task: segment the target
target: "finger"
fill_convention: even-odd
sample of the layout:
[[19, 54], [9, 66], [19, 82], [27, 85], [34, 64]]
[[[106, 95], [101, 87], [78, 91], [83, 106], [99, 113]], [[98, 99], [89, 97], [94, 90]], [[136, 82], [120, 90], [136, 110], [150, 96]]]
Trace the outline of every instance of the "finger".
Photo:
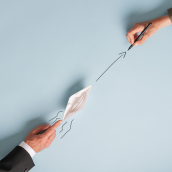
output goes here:
[[48, 141], [50, 139], [52, 135], [56, 134], [56, 130], [48, 137]]
[[126, 36], [128, 40], [129, 43], [132, 44], [132, 42], [128, 34], [126, 34]]
[[44, 134], [45, 136], [49, 137], [57, 128], [62, 122], [62, 120], [60, 120], [58, 121], [51, 126]]
[[135, 24], [134, 25], [129, 31], [129, 33], [134, 34], [139, 33], [137, 32], [142, 32], [144, 30], [145, 26], [141, 24], [137, 23]]
[[56, 133], [53, 133], [47, 140], [45, 144], [44, 143], [44, 148], [48, 148], [51, 144], [55, 138], [56, 137]]
[[50, 146], [51, 144], [54, 140], [56, 136], [56, 134], [52, 135], [52, 136], [50, 140]]
[[129, 38], [130, 42], [130, 44], [133, 44], [135, 40], [135, 34], [139, 32], [142, 32], [144, 30], [144, 26], [143, 25], [135, 24], [129, 31], [127, 34], [127, 38]]
[[48, 138], [49, 141], [53, 141], [51, 140], [55, 138], [53, 137], [56, 136], [56, 132], [56, 131], [52, 133], [54, 134], [51, 134]]
[[134, 46], [141, 45], [150, 37], [148, 34], [144, 34], [142, 38], [136, 42], [135, 41]]
[[55, 138], [56, 136], [56, 132], [55, 132], [49, 136], [46, 144], [46, 147], [49, 147]]
[[50, 126], [50, 124], [43, 124], [35, 128], [31, 131], [33, 135], [34, 134], [38, 134], [40, 132], [44, 130], [47, 130]]
[[127, 35], [126, 35], [129, 43], [132, 44], [134, 43], [134, 34], [132, 34], [129, 32], [128, 31]]

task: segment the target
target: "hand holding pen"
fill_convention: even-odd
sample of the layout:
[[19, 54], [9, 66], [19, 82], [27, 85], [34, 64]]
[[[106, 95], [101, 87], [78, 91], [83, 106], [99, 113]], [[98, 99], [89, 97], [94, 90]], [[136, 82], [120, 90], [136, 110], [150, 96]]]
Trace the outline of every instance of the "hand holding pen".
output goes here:
[[[147, 39], [153, 35], [160, 29], [166, 26], [171, 25], [171, 23], [170, 19], [168, 15], [164, 15], [166, 16], [159, 17], [153, 20], [143, 22], [134, 24], [134, 25], [131, 29], [127, 34], [127, 36], [126, 34], [128, 40], [130, 44], [135, 44], [132, 46], [141, 45], [147, 40]], [[143, 30], [147, 27], [150, 22], [152, 23], [151, 27], [148, 29], [147, 30], [143, 35], [144, 35], [141, 39], [136, 41], [135, 43], [135, 41], [137, 37], [134, 35], [139, 32], [143, 32]]]

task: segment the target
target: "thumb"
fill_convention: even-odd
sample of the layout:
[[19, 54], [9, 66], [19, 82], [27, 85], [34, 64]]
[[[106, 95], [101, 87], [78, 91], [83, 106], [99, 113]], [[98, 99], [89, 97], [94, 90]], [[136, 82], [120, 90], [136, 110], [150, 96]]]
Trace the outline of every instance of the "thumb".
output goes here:
[[50, 126], [50, 124], [43, 124], [35, 128], [30, 132], [35, 135], [44, 130], [47, 130]]
[[145, 33], [141, 39], [134, 43], [134, 46], [138, 45], [142, 45], [150, 36], [149, 35]]

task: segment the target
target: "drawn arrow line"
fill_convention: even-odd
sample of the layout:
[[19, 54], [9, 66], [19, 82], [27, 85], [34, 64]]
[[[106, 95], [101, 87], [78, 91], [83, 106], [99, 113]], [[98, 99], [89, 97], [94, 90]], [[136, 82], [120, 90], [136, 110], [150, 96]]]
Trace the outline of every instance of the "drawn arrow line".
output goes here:
[[127, 52], [124, 52], [119, 54], [123, 54], [113, 62], [102, 74], [96, 81], [97, 82], [107, 71], [111, 66], [123, 56], [125, 57], [126, 53]]
[[124, 55], [123, 59], [124, 57], [125, 59], [126, 53], [127, 52], [121, 52], [123, 53], [119, 53], [119, 55], [122, 54]]

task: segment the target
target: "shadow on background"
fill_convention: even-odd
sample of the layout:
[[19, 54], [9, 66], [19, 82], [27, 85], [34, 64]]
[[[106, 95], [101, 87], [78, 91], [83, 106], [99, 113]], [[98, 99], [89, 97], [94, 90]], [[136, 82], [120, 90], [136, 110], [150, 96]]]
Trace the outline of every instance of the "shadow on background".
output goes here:
[[167, 15], [167, 9], [172, 8], [172, 0], [165, 0], [160, 4], [159, 5], [159, 6], [152, 10], [145, 13], [141, 13], [139, 10], [140, 8], [138, 3], [138, 7], [139, 7], [137, 11], [135, 11], [132, 13], [128, 15], [127, 16], [124, 20], [126, 27], [125, 25], [126, 31], [126, 33], [132, 28], [135, 23], [142, 22], [149, 20], [151, 20], [164, 15]]
[[[40, 115], [40, 117], [34, 119], [28, 122], [22, 127], [20, 132], [8, 137], [4, 139], [0, 140], [0, 159], [1, 159], [7, 155], [13, 149], [18, 145], [19, 145], [21, 141], [23, 141], [28, 133], [34, 128], [42, 124], [48, 123], [47, 122], [44, 117], [44, 115]], [[75, 83], [73, 83], [65, 93], [64, 95], [61, 99], [62, 105], [64, 108], [64, 110], [66, 106], [69, 98], [70, 96], [83, 89], [84, 88], [83, 83], [83, 77], [82, 79], [78, 79]], [[64, 115], [61, 112], [59, 116]], [[47, 113], [43, 113], [47, 116], [48, 112]]]
[[4, 157], [13, 149], [18, 145], [19, 145], [22, 140], [23, 142], [25, 138], [28, 133], [34, 128], [42, 124], [46, 123], [43, 119], [43, 117], [39, 117], [39, 118], [34, 119], [28, 122], [22, 127], [20, 132], [8, 137], [4, 139], [0, 140], [0, 159], [2, 159]]
[[84, 78], [81, 78], [79, 79], [72, 84], [65, 93], [61, 99], [61, 103], [63, 103], [61, 105], [64, 109], [65, 110], [67, 103], [71, 95], [75, 94], [76, 93], [84, 88], [84, 83], [83, 85]]

